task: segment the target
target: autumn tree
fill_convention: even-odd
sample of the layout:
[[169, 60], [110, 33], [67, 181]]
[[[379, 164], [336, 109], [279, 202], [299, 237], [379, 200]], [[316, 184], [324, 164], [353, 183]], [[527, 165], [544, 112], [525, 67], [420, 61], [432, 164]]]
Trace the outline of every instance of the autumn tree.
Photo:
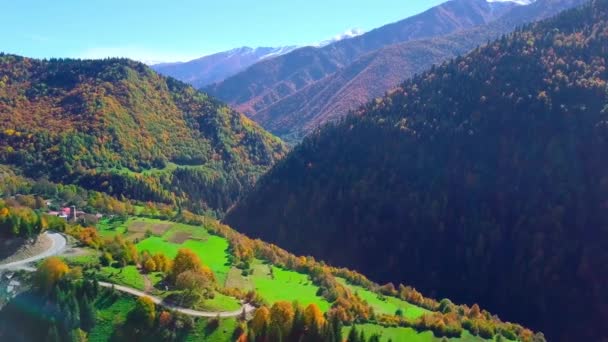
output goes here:
[[212, 274], [210, 271], [205, 272], [204, 270], [209, 268], [202, 268], [198, 270], [188, 270], [181, 273], [177, 276], [175, 285], [178, 289], [182, 290], [186, 290], [191, 293], [195, 292], [199, 292], [209, 287], [213, 283], [213, 279]]
[[101, 247], [102, 241], [96, 229], [92, 227], [88, 227], [80, 229], [76, 236], [80, 242], [90, 247], [97, 248]]
[[165, 256], [165, 255], [161, 253], [158, 253], [154, 255], [153, 254], [152, 258], [156, 266], [156, 271], [167, 273], [171, 268], [172, 266], [172, 261]]
[[106, 242], [104, 246], [107, 252], [111, 254], [113, 259], [118, 262], [123, 266], [135, 263], [138, 261], [138, 255], [136, 246], [130, 241], [126, 240], [121, 236], [117, 235], [113, 239]]
[[152, 258], [149, 258], [143, 262], [143, 270], [147, 273], [154, 272], [157, 270], [157, 266], [155, 262]]
[[201, 269], [202, 265], [200, 258], [190, 249], [182, 248], [178, 252], [173, 262], [173, 266], [170, 272], [169, 276], [174, 282], [180, 274], [186, 271], [198, 271]]
[[325, 319], [322, 312], [319, 308], [315, 303], [311, 303], [311, 304], [307, 306], [304, 312], [304, 319], [307, 329], [317, 329], [319, 332], [321, 328], [325, 323]]
[[265, 306], [263, 306], [257, 309], [251, 322], [250, 321], [250, 326], [256, 333], [260, 334], [264, 334], [267, 330], [270, 324], [271, 316], [270, 310]]
[[284, 301], [279, 301], [274, 304], [271, 308], [270, 312], [271, 320], [271, 325], [275, 326], [283, 337], [287, 336], [291, 330], [294, 318], [294, 312], [292, 304], [288, 302]]
[[47, 292], [61, 279], [69, 273], [69, 268], [67, 264], [60, 259], [56, 257], [52, 257], [43, 261], [41, 265], [38, 268], [34, 277], [36, 286], [43, 291]]
[[138, 299], [135, 306], [131, 312], [130, 311], [127, 319], [135, 325], [142, 328], [150, 328], [153, 326], [156, 314], [156, 308], [154, 303], [148, 296], [143, 296]]

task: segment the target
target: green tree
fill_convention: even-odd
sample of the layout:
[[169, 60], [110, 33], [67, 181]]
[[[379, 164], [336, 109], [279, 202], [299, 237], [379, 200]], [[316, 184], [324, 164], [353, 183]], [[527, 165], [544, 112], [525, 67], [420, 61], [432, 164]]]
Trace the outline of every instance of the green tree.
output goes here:
[[141, 327], [145, 329], [150, 328], [153, 326], [156, 314], [156, 310], [154, 302], [148, 297], [140, 297], [137, 301], [135, 306], [129, 314], [127, 319], [131, 322], [136, 326]]

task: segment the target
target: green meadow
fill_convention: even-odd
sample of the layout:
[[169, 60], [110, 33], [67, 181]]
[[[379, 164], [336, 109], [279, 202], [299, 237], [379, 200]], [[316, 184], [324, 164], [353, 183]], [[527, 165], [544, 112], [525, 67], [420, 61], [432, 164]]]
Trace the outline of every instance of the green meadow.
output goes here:
[[278, 301], [286, 301], [291, 302], [296, 301], [305, 306], [312, 303], [317, 304], [322, 311], [327, 311], [331, 305], [328, 301], [317, 295], [319, 287], [313, 284], [308, 275], [280, 268], [273, 265], [269, 265], [259, 260], [256, 260], [252, 263], [253, 275], [243, 276], [240, 270], [234, 268], [230, 270], [228, 278], [226, 282], [226, 287], [235, 287], [247, 289], [253, 289], [267, 301], [271, 305]]
[[360, 286], [349, 284], [342, 278], [338, 278], [339, 281], [362, 299], [366, 301], [373, 308], [375, 313], [394, 315], [398, 309], [402, 310], [404, 317], [411, 319], [415, 319], [427, 313], [430, 313], [430, 311], [402, 300], [398, 298], [389, 296], [381, 296]]
[[228, 241], [220, 237], [210, 235], [204, 240], [188, 240], [180, 244], [170, 242], [161, 237], [150, 237], [143, 240], [136, 244], [138, 251], [148, 251], [151, 253], [161, 253], [172, 259], [176, 256], [179, 248], [187, 248], [191, 250], [199, 256], [203, 263], [211, 268], [220, 284], [224, 284], [227, 275], [230, 268], [229, 263], [229, 255], [227, 251], [229, 246]]
[[133, 264], [122, 268], [108, 267], [102, 267], [99, 273], [101, 279], [105, 280], [105, 281], [134, 288], [143, 291], [145, 288], [144, 277]]

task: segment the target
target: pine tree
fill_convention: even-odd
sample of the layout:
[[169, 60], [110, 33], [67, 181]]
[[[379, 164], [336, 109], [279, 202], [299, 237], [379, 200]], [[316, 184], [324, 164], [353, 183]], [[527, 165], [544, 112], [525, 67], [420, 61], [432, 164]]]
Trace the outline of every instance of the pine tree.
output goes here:
[[359, 337], [359, 341], [362, 342], [366, 342], [367, 339], [366, 338], [364, 331], [362, 331], [364, 330], [360, 331]]
[[372, 335], [368, 341], [371, 342], [380, 342], [380, 335], [376, 334], [375, 334], [373, 335]]
[[95, 325], [96, 315], [96, 311], [91, 301], [90, 301], [85, 293], [82, 295], [80, 303], [80, 325], [82, 330], [86, 332], [90, 332]]
[[332, 318], [329, 324], [329, 325], [334, 337], [333, 336], [334, 341], [340, 342], [343, 341], [342, 334], [342, 329], [343, 325], [341, 321], [339, 320], [337, 316], [332, 316]]
[[359, 342], [359, 336], [355, 325], [353, 325], [349, 333], [347, 340], [349, 342]]
[[51, 321], [47, 334], [45, 341], [52, 342], [59, 342], [61, 341], [57, 327], [56, 323], [53, 321]]
[[288, 339], [291, 341], [298, 341], [305, 332], [305, 324], [304, 315], [302, 310], [300, 306], [296, 303], [294, 303], [294, 308], [295, 310], [294, 315], [294, 319], [292, 329]]

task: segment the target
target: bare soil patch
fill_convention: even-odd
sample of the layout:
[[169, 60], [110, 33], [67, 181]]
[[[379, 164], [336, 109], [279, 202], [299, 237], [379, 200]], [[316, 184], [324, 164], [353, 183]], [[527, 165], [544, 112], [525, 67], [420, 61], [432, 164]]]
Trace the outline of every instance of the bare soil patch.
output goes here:
[[169, 239], [169, 242], [180, 244], [188, 240], [192, 237], [192, 233], [188, 232], [179, 231], [172, 234]]
[[0, 240], [0, 264], [4, 264], [26, 259], [39, 254], [51, 248], [52, 241], [47, 235], [41, 235], [34, 241], [29, 241], [21, 238]]
[[159, 236], [163, 234], [170, 229], [174, 225], [171, 223], [152, 223], [137, 221], [139, 222], [133, 222], [128, 228], [129, 233], [144, 233], [149, 230], [153, 234]]
[[127, 239], [128, 240], [133, 242], [133, 241], [137, 240], [139, 241], [145, 239], [146, 236], [145, 232], [135, 232], [133, 233], [129, 233]]

